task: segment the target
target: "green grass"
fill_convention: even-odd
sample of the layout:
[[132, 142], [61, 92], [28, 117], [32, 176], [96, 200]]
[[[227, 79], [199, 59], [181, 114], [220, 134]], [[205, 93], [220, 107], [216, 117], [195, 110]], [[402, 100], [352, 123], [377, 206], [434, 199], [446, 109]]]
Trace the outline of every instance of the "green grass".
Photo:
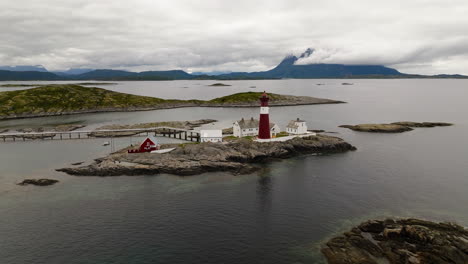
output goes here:
[[[52, 85], [43, 85], [39, 87], [29, 89], [21, 90], [0, 92], [0, 116], [33, 115], [42, 115], [90, 111], [120, 110], [133, 109], [168, 107], [195, 106], [225, 105], [241, 103], [258, 103], [259, 98], [262, 93], [252, 92], [238, 93], [213, 99], [208, 101], [196, 100], [183, 100], [165, 99], [121, 93], [93, 87], [85, 87], [75, 84], [56, 84]], [[274, 94], [269, 94], [271, 100], [280, 99], [285, 96]]]
[[281, 132], [276, 134], [276, 136], [277, 138], [282, 137], [290, 136], [288, 135], [290, 134], [284, 131]]
[[10, 115], [28, 113], [51, 113], [77, 111], [82, 110], [114, 108], [149, 107], [164, 103], [174, 102], [177, 100], [167, 100], [156, 98], [119, 93], [99, 88], [87, 88], [76, 85], [50, 85], [24, 90], [0, 92], [0, 115]]
[[[254, 102], [259, 102], [259, 97], [264, 93], [260, 92], [244, 92], [242, 93], [238, 93], [213, 99], [208, 101], [210, 103], [214, 103], [221, 104], [225, 103]], [[276, 94], [268, 94], [270, 100], [280, 100], [284, 98], [284, 96]]]

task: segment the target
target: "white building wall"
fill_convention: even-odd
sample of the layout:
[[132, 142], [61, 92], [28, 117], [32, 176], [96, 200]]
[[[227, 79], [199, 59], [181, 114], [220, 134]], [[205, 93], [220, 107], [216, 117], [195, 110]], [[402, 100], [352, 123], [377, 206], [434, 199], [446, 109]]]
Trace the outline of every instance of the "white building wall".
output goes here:
[[258, 136], [258, 128], [245, 128], [247, 129], [242, 129], [241, 133], [242, 137], [249, 136]]
[[279, 126], [275, 124], [270, 130], [270, 135], [271, 137], [276, 136], [276, 133], [277, 135], [280, 131], [280, 130]]
[[308, 129], [306, 123], [307, 122], [295, 122], [295, 126], [296, 124], [297, 128], [290, 128], [288, 127], [286, 131], [287, 132], [291, 134], [306, 134]]
[[307, 133], [307, 127], [306, 122], [297, 122], [296, 124], [298, 125], [297, 132], [299, 134], [303, 134]]
[[233, 129], [233, 135], [236, 137], [241, 137], [242, 135], [241, 136], [241, 131], [240, 127], [237, 122], [235, 124], [234, 122]]
[[218, 137], [202, 137], [201, 140], [201, 142], [212, 142], [216, 143], [218, 142], [222, 142], [222, 138]]

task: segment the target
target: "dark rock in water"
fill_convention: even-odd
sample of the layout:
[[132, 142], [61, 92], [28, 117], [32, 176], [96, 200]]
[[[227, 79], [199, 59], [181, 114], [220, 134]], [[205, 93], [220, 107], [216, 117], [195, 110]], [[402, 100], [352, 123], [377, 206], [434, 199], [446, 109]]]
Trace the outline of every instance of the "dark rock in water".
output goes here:
[[353, 83], [348, 83], [344, 82], [346, 83], [342, 83], [342, 85], [353, 85]]
[[368, 132], [394, 133], [399, 133], [413, 130], [413, 128], [422, 127], [426, 127], [449, 126], [454, 125], [450, 123], [438, 122], [419, 122], [403, 121], [401, 122], [396, 122], [388, 124], [369, 124], [347, 125], [342, 125], [338, 127], [348, 128], [355, 131]]
[[347, 128], [355, 131], [366, 132], [370, 132], [391, 133], [399, 133], [413, 130], [412, 128], [405, 126], [393, 124], [360, 124], [356, 125], [342, 125], [338, 127]]
[[75, 166], [83, 164], [85, 162], [77, 162], [75, 163], [70, 164], [74, 166]]
[[240, 174], [250, 173], [261, 168], [255, 164], [261, 164], [276, 159], [283, 159], [304, 154], [321, 153], [344, 152], [357, 149], [340, 138], [321, 135], [297, 138], [282, 142], [267, 142], [261, 143], [246, 139], [237, 139], [225, 144], [217, 143], [183, 144], [177, 145], [175, 150], [164, 154], [144, 153], [127, 153], [126, 149], [113, 153], [106, 157], [99, 159], [87, 166], [57, 169], [72, 175], [95, 176], [145, 175], [153, 175], [163, 173], [179, 175], [192, 175], [216, 171], [225, 171]]
[[316, 133], [322, 133], [326, 131], [324, 130], [308, 130], [308, 131]]
[[215, 83], [208, 86], [232, 86], [227, 84], [222, 83]]
[[360, 264], [364, 263], [373, 264], [383, 263], [396, 264], [404, 263], [411, 264], [441, 263], [464, 264], [468, 263], [468, 230], [461, 226], [451, 223], [438, 223], [416, 219], [389, 219], [385, 220], [370, 220], [365, 222], [345, 233], [329, 240], [322, 249], [322, 252], [325, 256], [329, 264]]
[[58, 182], [58, 180], [50, 179], [26, 179], [21, 182], [17, 184], [20, 185], [30, 185], [28, 184], [39, 186], [45, 186], [52, 185]]

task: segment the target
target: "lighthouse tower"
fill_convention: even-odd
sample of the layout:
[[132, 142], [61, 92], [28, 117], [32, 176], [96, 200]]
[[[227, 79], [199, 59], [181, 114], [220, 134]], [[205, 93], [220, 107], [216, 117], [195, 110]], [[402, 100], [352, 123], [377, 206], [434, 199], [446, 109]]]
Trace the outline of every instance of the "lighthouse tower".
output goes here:
[[269, 98], [265, 91], [261, 96], [260, 98], [261, 106], [260, 110], [259, 129], [258, 138], [261, 139], [269, 139], [271, 138], [270, 134], [269, 119], [269, 109], [268, 104]]

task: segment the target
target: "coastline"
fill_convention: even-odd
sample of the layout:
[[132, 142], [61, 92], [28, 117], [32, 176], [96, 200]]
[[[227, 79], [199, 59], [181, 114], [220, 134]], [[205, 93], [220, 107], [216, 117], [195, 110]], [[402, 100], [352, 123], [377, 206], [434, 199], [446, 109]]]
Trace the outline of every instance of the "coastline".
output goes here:
[[[222, 108], [250, 108], [259, 107], [255, 104], [221, 104], [187, 103], [181, 103], [183, 104], [171, 105], [160, 105], [152, 107], [119, 108], [111, 108], [95, 109], [74, 111], [58, 112], [46, 113], [24, 114], [18, 115], [0, 116], [0, 121], [5, 120], [23, 119], [44, 117], [55, 116], [70, 115], [85, 114], [95, 113], [118, 112], [130, 112], [145, 111], [160, 110], [169, 109], [186, 108], [199, 107]], [[271, 103], [270, 106], [292, 106], [311, 105], [334, 104], [343, 104], [347, 102], [327, 99], [315, 98], [313, 99], [325, 100], [318, 102], [309, 102], [275, 103]]]
[[356, 148], [341, 138], [323, 135], [296, 138], [283, 142], [272, 142], [264, 143], [256, 142], [246, 139], [240, 139], [226, 143], [211, 143], [163, 145], [162, 148], [175, 148], [175, 150], [164, 154], [148, 153], [127, 153], [128, 147], [102, 158], [97, 159], [91, 164], [86, 166], [61, 168], [56, 170], [72, 175], [81, 176], [121, 176], [154, 175], [163, 173], [184, 176], [201, 174], [206, 172], [227, 171], [236, 174], [247, 174], [259, 170], [261, 164], [275, 160], [279, 160], [307, 154], [332, 153], [341, 153], [356, 150]]

